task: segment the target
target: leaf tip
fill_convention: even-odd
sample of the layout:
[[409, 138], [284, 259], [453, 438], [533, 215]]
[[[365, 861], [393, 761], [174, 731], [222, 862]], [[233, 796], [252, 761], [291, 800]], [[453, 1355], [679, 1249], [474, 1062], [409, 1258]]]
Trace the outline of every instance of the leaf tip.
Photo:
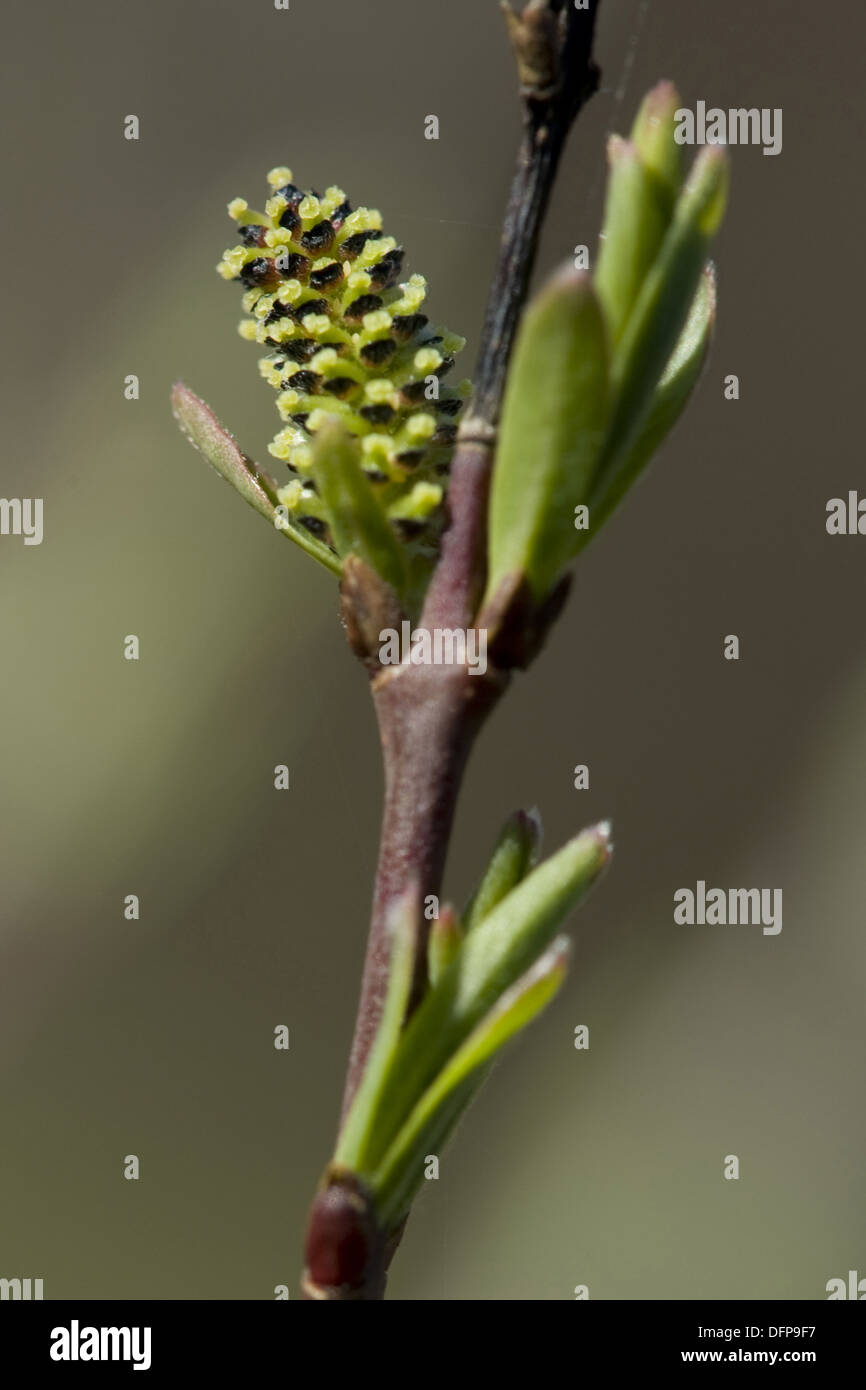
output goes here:
[[680, 96], [676, 85], [669, 79], [662, 79], [646, 93], [643, 103], [643, 107], [648, 119], [661, 119], [667, 116], [672, 116], [680, 104]]
[[531, 847], [531, 861], [533, 865], [538, 862], [543, 839], [543, 821], [539, 807], [533, 806], [527, 810], [518, 812], [522, 819], [526, 831], [526, 835]]
[[594, 826], [590, 832], [595, 838], [598, 846], [600, 857], [600, 867], [604, 866], [612, 857], [614, 846], [612, 839], [612, 823], [610, 819], [605, 819]]

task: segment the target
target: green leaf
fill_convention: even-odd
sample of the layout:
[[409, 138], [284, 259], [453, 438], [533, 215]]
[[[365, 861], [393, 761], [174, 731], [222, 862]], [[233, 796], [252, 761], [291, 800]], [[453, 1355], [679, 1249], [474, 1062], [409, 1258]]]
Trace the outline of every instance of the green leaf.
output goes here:
[[340, 561], [328, 548], [302, 528], [291, 525], [278, 512], [277, 483], [268, 473], [241, 451], [233, 436], [224, 428], [208, 405], [181, 382], [177, 382], [172, 389], [171, 397], [173, 413], [183, 433], [224, 479], [231, 484], [246, 501], [275, 527], [331, 571], [339, 575], [341, 571]]
[[708, 353], [714, 323], [716, 298], [714, 273], [711, 266], [706, 266], [684, 330], [654, 394], [649, 411], [638, 434], [620, 462], [616, 462], [598, 482], [590, 500], [590, 530], [583, 533], [583, 543], [588, 544], [628, 491], [674, 426], [685, 408], [700, 375]]
[[566, 972], [570, 947], [567, 938], [559, 937], [514, 984], [503, 993], [462, 1044], [417, 1103], [372, 1177], [371, 1184], [376, 1200], [377, 1215], [386, 1230], [393, 1229], [404, 1216], [423, 1177], [424, 1156], [439, 1149], [488, 1074], [491, 1064], [508, 1041], [539, 1014], [560, 987]]
[[609, 827], [600, 825], [583, 832], [534, 870], [467, 935], [457, 956], [411, 1017], [396, 1050], [367, 1129], [368, 1141], [353, 1154], [352, 1164], [361, 1174], [375, 1170], [406, 1117], [445, 1065], [501, 995], [515, 983], [550, 942], [566, 915], [592, 884], [609, 858]]
[[672, 83], [663, 81], [650, 90], [643, 99], [633, 126], [630, 138], [670, 215], [681, 188], [683, 179], [683, 147], [675, 140], [676, 112], [680, 106], [680, 97]]
[[709, 146], [699, 155], [676, 206], [673, 219], [656, 260], [648, 275], [613, 358], [611, 375], [614, 397], [613, 418], [598, 476], [602, 479], [615, 459], [631, 443], [643, 421], [655, 389], [679, 339], [696, 292], [711, 241], [724, 212], [728, 178], [728, 162], [723, 150]]
[[405, 582], [404, 554], [382, 506], [362, 468], [358, 443], [336, 419], [326, 419], [317, 430], [314, 438], [312, 471], [323, 503], [329, 514], [335, 547], [342, 558], [351, 553], [356, 555], [383, 577], [398, 594], [402, 593]]
[[670, 222], [682, 182], [682, 148], [675, 141], [675, 115], [680, 100], [672, 83], [658, 83], [643, 100], [628, 141], [612, 135], [608, 143], [609, 172], [604, 218], [594, 281], [604, 306], [611, 344], [617, 344], [640, 292], [643, 282], [657, 255]]
[[470, 931], [522, 880], [537, 861], [542, 835], [541, 819], [538, 812], [519, 810], [507, 820], [500, 833], [487, 868], [463, 914], [464, 931]]
[[420, 907], [417, 890], [413, 887], [393, 904], [387, 916], [391, 940], [388, 986], [379, 1026], [367, 1060], [363, 1075], [340, 1133], [334, 1159], [352, 1169], [357, 1169], [357, 1156], [370, 1141], [375, 1109], [395, 1055], [410, 999], [418, 943]]
[[489, 533], [490, 568], [487, 594], [490, 598], [508, 574], [524, 573], [537, 600], [547, 595], [577, 549], [573, 508], [583, 502], [590, 488], [608, 423], [608, 370], [606, 338], [602, 310], [588, 274], [568, 268], [558, 273], [529, 306], [518, 334], [508, 378], [491, 494]]
[[608, 144], [609, 172], [604, 220], [594, 281], [603, 306], [611, 343], [615, 345], [620, 338], [647, 274], [657, 255], [669, 223], [670, 211], [667, 198], [644, 163], [636, 146], [613, 135]]
[[450, 905], [446, 905], [441, 909], [439, 917], [432, 922], [428, 940], [428, 976], [430, 984], [434, 987], [458, 953], [464, 937], [464, 932], [455, 909]]
[[423, 1177], [424, 1162], [427, 1155], [442, 1153], [468, 1107], [483, 1085], [493, 1066], [493, 1062], [466, 1076], [426, 1111], [415, 1113], [407, 1119], [405, 1129], [395, 1139], [393, 1150], [384, 1156], [380, 1169], [363, 1180], [373, 1196], [377, 1220], [386, 1236], [395, 1232], [408, 1211]]

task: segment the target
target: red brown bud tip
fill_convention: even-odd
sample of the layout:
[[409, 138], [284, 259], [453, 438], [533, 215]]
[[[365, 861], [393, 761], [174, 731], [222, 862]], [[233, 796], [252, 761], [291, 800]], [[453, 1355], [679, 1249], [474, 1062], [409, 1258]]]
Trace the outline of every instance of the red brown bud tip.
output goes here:
[[325, 1180], [327, 1184], [316, 1193], [310, 1212], [305, 1245], [306, 1263], [304, 1289], [307, 1298], [325, 1300], [381, 1297], [382, 1269], [382, 1244], [374, 1216], [371, 1197], [357, 1176], [348, 1171], [331, 1169]]

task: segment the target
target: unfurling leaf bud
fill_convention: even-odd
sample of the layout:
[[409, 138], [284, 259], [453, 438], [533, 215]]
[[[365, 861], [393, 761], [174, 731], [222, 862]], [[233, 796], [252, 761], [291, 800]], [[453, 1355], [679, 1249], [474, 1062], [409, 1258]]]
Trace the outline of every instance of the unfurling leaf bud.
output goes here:
[[671, 83], [661, 83], [645, 97], [628, 141], [613, 135], [608, 148], [610, 172], [598, 262], [593, 279], [567, 268], [552, 279], [529, 306], [517, 338], [507, 380], [498, 451], [494, 465], [488, 527], [488, 583], [478, 621], [495, 619], [501, 647], [511, 633], [508, 664], [522, 665], [533, 653], [532, 630], [540, 630], [545, 598], [553, 594], [566, 568], [600, 528], [680, 415], [701, 371], [713, 323], [715, 295], [706, 257], [725, 210], [729, 166], [723, 150], [709, 147], [699, 154], [686, 181], [682, 183], [682, 150], [674, 138], [679, 97]]
[[[385, 1075], [371, 1062], [361, 1086], [368, 1088], [364, 1101], [356, 1100], [337, 1149], [337, 1158], [370, 1181], [379, 1201], [382, 1190], [375, 1173], [414, 1109], [476, 1027], [548, 947], [564, 919], [597, 878], [611, 855], [608, 825], [589, 828], [532, 871], [467, 934], [451, 962], [423, 998], [392, 1050]], [[454, 1099], [455, 1111], [440, 1114], [444, 1134], [467, 1098], [458, 1094]]]

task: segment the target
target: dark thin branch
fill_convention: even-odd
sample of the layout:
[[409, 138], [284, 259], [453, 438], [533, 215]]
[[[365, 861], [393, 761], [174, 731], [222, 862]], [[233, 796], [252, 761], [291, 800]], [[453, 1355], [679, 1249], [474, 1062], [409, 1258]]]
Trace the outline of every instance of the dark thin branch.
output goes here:
[[519, 16], [505, 3], [504, 8], [517, 61], [524, 109], [524, 132], [504, 223], [498, 263], [491, 287], [481, 341], [473, 399], [459, 432], [448, 495], [450, 526], [444, 537], [441, 558], [427, 595], [423, 621], [429, 627], [469, 626], [474, 618], [485, 575], [487, 499], [498, 424], [510, 355], [535, 260], [537, 244], [565, 141], [578, 112], [598, 87], [599, 71], [591, 56], [599, 0], [589, 0], [588, 9], [576, 10], [570, 0], [533, 0]]
[[499, 416], [509, 358], [535, 259], [539, 233], [544, 219], [563, 146], [577, 113], [597, 88], [599, 75], [591, 56], [598, 0], [591, 0], [587, 10], [577, 10], [571, 5], [531, 4], [521, 17], [505, 6], [509, 30], [520, 70], [525, 129], [503, 228], [499, 259], [492, 283], [481, 340], [471, 419], [495, 426]]

